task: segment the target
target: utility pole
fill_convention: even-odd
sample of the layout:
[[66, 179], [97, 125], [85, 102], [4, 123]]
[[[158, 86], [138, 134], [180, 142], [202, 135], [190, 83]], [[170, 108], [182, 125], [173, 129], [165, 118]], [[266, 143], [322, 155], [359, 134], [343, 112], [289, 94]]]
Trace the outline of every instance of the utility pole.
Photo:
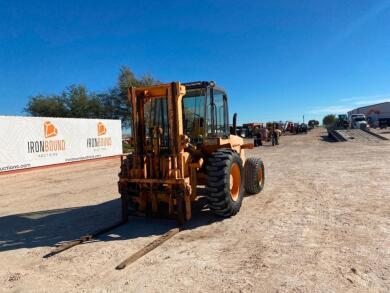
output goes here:
[[303, 123], [305, 123], [305, 116], [303, 114]]

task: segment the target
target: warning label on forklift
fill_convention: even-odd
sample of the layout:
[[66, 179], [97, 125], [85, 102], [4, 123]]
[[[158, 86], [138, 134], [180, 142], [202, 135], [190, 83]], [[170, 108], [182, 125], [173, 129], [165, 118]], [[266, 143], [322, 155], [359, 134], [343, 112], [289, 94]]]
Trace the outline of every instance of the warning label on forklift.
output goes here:
[[120, 120], [111, 120], [56, 118], [22, 117], [0, 116], [0, 172], [4, 172], [34, 167], [100, 158], [114, 156], [122, 154], [122, 129]]

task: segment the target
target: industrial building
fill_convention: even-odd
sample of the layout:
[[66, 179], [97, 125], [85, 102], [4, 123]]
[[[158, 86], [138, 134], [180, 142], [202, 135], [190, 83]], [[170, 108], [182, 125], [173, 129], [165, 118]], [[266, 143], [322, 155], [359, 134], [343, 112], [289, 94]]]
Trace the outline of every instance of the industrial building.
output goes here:
[[348, 112], [348, 117], [351, 117], [352, 114], [365, 114], [367, 118], [367, 120], [371, 127], [390, 127], [390, 100], [389, 102], [385, 102], [367, 106], [357, 108]]

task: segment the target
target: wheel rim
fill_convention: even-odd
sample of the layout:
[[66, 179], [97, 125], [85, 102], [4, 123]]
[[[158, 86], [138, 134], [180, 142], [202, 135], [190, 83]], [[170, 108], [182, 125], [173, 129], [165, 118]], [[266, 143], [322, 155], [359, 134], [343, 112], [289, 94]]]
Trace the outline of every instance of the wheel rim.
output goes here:
[[233, 201], [237, 201], [239, 197], [241, 181], [241, 172], [240, 167], [237, 163], [233, 163], [233, 164], [230, 171], [230, 191], [231, 197]]

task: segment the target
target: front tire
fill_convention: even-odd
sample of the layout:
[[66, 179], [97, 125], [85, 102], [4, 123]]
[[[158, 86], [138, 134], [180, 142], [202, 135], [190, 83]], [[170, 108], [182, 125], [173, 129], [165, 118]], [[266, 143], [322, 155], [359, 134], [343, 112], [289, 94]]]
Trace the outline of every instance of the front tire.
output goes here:
[[206, 178], [207, 200], [210, 210], [216, 215], [224, 217], [229, 217], [238, 213], [241, 207], [245, 191], [244, 184], [244, 173], [242, 160], [237, 153], [229, 149], [221, 149], [214, 152], [208, 160], [206, 166], [207, 173]]

